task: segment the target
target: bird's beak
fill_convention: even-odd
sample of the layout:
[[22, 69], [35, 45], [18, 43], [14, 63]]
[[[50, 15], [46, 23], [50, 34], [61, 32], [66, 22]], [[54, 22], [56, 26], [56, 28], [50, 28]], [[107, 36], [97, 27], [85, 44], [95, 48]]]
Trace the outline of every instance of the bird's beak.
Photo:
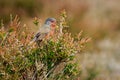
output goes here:
[[56, 22], [52, 22], [52, 25], [51, 25], [54, 29], [57, 25]]

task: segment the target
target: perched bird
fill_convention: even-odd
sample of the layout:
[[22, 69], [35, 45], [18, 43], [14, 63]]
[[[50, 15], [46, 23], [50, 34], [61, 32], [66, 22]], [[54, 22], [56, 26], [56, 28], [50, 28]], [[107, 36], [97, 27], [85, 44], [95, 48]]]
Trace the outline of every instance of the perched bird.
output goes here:
[[54, 18], [50, 18], [46, 19], [45, 23], [42, 25], [37, 33], [34, 37], [32, 41], [29, 43], [32, 44], [34, 42], [40, 43], [44, 38], [48, 38], [47, 39], [51, 36], [54, 35], [55, 30], [56, 26], [56, 19]]

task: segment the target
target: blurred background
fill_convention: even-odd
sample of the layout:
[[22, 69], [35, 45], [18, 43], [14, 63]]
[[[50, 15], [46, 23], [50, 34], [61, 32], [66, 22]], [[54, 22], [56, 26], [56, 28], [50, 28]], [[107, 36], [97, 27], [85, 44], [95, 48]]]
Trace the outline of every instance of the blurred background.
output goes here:
[[21, 23], [26, 24], [32, 31], [36, 31], [38, 28], [33, 23], [33, 19], [34, 17], [38, 17], [42, 20], [41, 22], [43, 23], [45, 19], [49, 17], [53, 17], [58, 18], [59, 16], [59, 11], [63, 9], [66, 9], [68, 17], [67, 20], [68, 20], [68, 24], [70, 27], [70, 32], [74, 33], [78, 33], [82, 30], [84, 31], [84, 35], [92, 37], [92, 41], [87, 45], [87, 49], [81, 54], [78, 56], [78, 63], [79, 63], [81, 67], [81, 71], [80, 80], [120, 80], [120, 0], [58, 0], [60, 1], [54, 0], [0, 0], [0, 21], [4, 23], [5, 25], [9, 24], [10, 18], [10, 14], [15, 15], [17, 14], [20, 17]]

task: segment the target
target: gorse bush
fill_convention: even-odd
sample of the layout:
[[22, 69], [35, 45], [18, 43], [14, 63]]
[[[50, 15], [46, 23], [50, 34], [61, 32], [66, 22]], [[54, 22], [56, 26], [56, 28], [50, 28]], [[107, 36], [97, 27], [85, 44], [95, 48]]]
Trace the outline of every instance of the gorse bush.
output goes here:
[[[91, 39], [89, 38], [81, 38], [82, 32], [81, 32], [77, 35], [73, 37], [72, 36], [65, 28], [67, 26], [68, 29], [66, 18], [67, 18], [65, 10], [64, 10], [62, 11], [61, 11], [58, 23], [58, 26], [56, 30], [55, 35], [48, 40], [43, 40], [40, 46], [37, 46], [37, 44], [29, 45], [30, 42], [33, 38], [34, 34], [29, 31], [25, 25], [21, 26], [20, 23], [19, 19], [17, 16], [14, 18], [13, 19], [11, 15], [11, 19], [10, 24], [7, 29], [4, 29], [3, 25], [0, 30], [0, 79], [9, 80], [7, 79], [14, 80], [38, 80], [42, 80], [46, 79], [53, 80], [74, 79], [79, 75], [80, 71], [79, 67], [77, 66], [78, 64], [74, 61], [75, 57], [76, 54], [80, 54], [82, 49], [83, 49], [84, 45], [85, 44]], [[38, 25], [36, 24], [38, 24], [37, 18], [34, 20], [34, 24]]]

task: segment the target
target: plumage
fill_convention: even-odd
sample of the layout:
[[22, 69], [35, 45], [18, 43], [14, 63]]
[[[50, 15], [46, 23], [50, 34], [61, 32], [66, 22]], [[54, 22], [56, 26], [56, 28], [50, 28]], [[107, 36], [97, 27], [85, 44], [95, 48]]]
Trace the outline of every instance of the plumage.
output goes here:
[[42, 27], [41, 26], [39, 30], [36, 34], [33, 39], [30, 43], [30, 44], [34, 42], [38, 42], [37, 43], [42, 41], [45, 37], [49, 37], [51, 34], [52, 33], [53, 34], [55, 29], [51, 27], [55, 25], [56, 21], [57, 20], [53, 18], [49, 18], [47, 19], [46, 20], [43, 26]]
[[45, 25], [42, 26], [39, 30], [35, 36], [37, 42], [38, 39], [43, 39], [46, 35], [47, 37], [47, 33], [48, 35], [50, 31], [50, 26], [45, 24]]

